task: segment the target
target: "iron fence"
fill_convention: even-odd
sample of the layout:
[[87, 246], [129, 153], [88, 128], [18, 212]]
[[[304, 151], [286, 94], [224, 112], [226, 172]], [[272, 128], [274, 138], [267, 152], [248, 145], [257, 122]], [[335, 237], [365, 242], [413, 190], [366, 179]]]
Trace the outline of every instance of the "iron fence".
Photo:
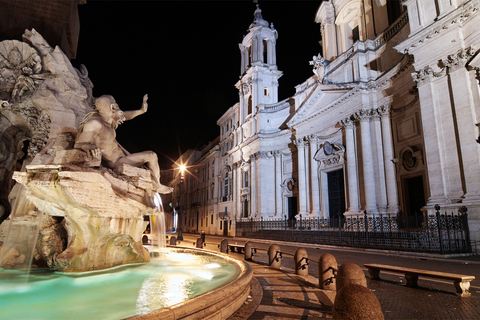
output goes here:
[[236, 221], [236, 235], [240, 237], [286, 241], [347, 246], [356, 247], [439, 253], [468, 253], [472, 252], [469, 233], [467, 208], [463, 206], [459, 212], [447, 214], [440, 214], [440, 207], [435, 205], [436, 214], [427, 216], [421, 215], [392, 217], [383, 215], [369, 216], [366, 211], [360, 215], [345, 218], [341, 215], [335, 218], [304, 218], [300, 215], [298, 219], [291, 220], [283, 219], [241, 219]]

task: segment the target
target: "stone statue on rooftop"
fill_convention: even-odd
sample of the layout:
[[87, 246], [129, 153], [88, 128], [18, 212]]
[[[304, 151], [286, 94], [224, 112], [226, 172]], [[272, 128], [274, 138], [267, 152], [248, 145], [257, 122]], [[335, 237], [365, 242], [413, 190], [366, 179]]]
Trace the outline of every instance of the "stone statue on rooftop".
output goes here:
[[94, 158], [101, 157], [103, 163], [108, 167], [112, 169], [116, 169], [124, 164], [136, 167], [140, 167], [146, 165], [151, 171], [154, 177], [156, 184], [156, 192], [164, 194], [171, 193], [173, 188], [165, 186], [160, 183], [160, 170], [156, 153], [152, 151], [145, 151], [131, 154], [122, 147], [116, 140], [116, 128], [122, 123], [146, 112], [148, 108], [147, 100], [149, 95], [144, 95], [141, 109], [130, 111], [122, 111], [119, 107], [112, 95], [103, 95], [95, 100], [95, 110], [87, 114], [81, 124], [78, 130], [74, 148], [84, 150], [90, 158]]

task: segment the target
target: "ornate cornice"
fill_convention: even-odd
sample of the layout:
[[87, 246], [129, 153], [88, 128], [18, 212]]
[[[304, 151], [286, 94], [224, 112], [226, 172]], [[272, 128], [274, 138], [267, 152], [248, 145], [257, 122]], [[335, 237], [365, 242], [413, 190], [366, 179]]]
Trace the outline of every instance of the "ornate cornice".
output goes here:
[[431, 41], [436, 39], [441, 36], [453, 26], [463, 26], [464, 22], [470, 18], [473, 14], [478, 12], [480, 8], [480, 0], [473, 0], [465, 3], [455, 10], [440, 19], [430, 26], [421, 30], [417, 33], [412, 35], [395, 48], [402, 53], [409, 53], [410, 50], [420, 45], [425, 45]]
[[439, 64], [440, 70], [436, 72], [429, 64], [416, 72], [412, 73], [413, 80], [420, 84], [430, 81], [434, 78], [442, 77], [446, 75], [450, 72], [457, 70], [466, 66], [468, 60], [475, 55], [476, 51], [475, 47], [471, 46], [467, 48], [463, 48], [459, 50], [454, 54], [449, 54], [446, 59], [442, 59]]

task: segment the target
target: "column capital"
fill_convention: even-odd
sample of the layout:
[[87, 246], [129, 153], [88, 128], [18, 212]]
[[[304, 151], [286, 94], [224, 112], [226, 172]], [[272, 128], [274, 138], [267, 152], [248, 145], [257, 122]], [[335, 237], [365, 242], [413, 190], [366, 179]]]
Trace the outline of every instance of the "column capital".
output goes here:
[[343, 119], [339, 121], [339, 125], [347, 129], [353, 129], [353, 128], [355, 125], [355, 121], [350, 117]]
[[473, 56], [474, 56], [476, 52], [475, 53], [476, 50], [474, 46], [470, 46], [467, 48], [458, 50], [455, 54], [452, 54], [448, 55], [446, 59], [441, 59], [441, 63], [444, 67], [448, 68], [448, 72], [456, 71], [457, 70], [464, 67], [469, 59]]
[[430, 81], [434, 78], [441, 77], [446, 75], [446, 68], [443, 68], [439, 71], [434, 71], [432, 67], [428, 65], [418, 71], [411, 73], [413, 80], [419, 84], [422, 84]]
[[354, 114], [354, 118], [362, 122], [363, 121], [369, 121], [371, 118], [372, 114], [372, 110], [360, 110]]
[[378, 108], [376, 109], [372, 109], [371, 112], [371, 119], [374, 121], [380, 121], [381, 117], [381, 115]]
[[303, 139], [305, 138], [300, 138], [295, 140], [294, 139], [294, 144], [298, 147], [296, 148], [303, 147], [301, 148], [305, 147], [307, 142]]
[[378, 108], [377, 107], [377, 111], [381, 117], [388, 117], [390, 114], [391, 109], [390, 105], [383, 105]]

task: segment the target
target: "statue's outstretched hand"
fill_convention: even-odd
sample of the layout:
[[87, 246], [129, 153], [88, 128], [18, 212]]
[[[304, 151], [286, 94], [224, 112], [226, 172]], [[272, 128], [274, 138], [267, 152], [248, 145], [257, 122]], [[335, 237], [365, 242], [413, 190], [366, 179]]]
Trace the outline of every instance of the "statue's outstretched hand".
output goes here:
[[145, 94], [143, 98], [143, 101], [141, 110], [143, 113], [147, 112], [148, 108], [148, 104], [147, 102], [148, 98], [148, 94]]
[[93, 159], [101, 158], [101, 153], [102, 155], [101, 149], [97, 148], [91, 148], [90, 150], [89, 148], [87, 152], [89, 156]]

